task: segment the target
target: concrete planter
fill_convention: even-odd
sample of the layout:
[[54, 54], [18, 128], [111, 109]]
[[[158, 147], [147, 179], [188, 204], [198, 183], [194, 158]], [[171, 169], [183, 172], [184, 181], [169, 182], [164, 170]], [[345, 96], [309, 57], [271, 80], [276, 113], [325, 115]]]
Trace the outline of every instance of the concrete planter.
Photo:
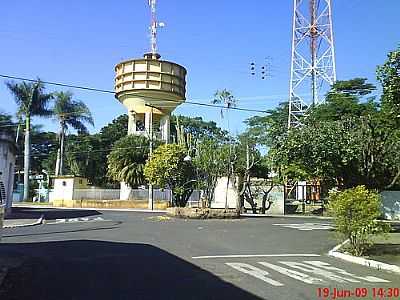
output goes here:
[[204, 208], [193, 208], [183, 207], [185, 208], [177, 207], [167, 208], [167, 215], [180, 218], [197, 219], [233, 219], [240, 218], [240, 212], [235, 209], [226, 209]]
[[0, 242], [2, 238], [3, 226], [4, 219], [5, 213], [5, 209], [4, 205], [0, 205]]

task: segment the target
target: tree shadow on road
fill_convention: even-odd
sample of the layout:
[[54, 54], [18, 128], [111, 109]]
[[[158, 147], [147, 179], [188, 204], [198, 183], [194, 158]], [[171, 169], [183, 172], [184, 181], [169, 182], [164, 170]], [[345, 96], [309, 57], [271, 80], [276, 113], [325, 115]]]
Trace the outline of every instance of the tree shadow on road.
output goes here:
[[31, 208], [13, 207], [12, 213], [7, 216], [6, 219], [37, 219], [43, 216], [47, 220], [64, 219], [86, 217], [100, 215], [103, 213], [94, 210], [87, 210], [83, 209], [77, 210], [62, 210], [54, 208]]
[[17, 256], [21, 258], [22, 263], [17, 267], [10, 268], [0, 288], [0, 299], [14, 300], [35, 299], [47, 300], [112, 299], [234, 299], [261, 299], [255, 296], [180, 258], [152, 245], [108, 242], [89, 240], [69, 241], [19, 244], [2, 244], [0, 248], [0, 256]]

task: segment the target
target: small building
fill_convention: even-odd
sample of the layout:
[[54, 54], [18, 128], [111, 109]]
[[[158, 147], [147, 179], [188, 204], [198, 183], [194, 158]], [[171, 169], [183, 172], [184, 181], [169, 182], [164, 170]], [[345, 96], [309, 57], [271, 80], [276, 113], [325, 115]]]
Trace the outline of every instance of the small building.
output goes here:
[[12, 194], [14, 183], [14, 171], [16, 159], [16, 145], [13, 137], [10, 133], [0, 131], [0, 204], [5, 206], [5, 212], [6, 214], [11, 212], [12, 204]]
[[65, 175], [63, 176], [57, 176], [51, 177], [53, 184], [53, 189], [50, 193], [49, 198], [49, 202], [53, 202], [55, 200], [73, 200], [74, 194], [74, 190], [79, 189], [84, 189], [88, 188], [88, 180], [82, 177], [71, 175]]

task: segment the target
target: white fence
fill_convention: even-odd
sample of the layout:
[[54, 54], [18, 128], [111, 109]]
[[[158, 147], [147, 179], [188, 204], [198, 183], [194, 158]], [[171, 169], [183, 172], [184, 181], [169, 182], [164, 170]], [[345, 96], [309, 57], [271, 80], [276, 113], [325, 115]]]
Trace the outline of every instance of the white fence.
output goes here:
[[[75, 189], [73, 193], [73, 200], [120, 200], [120, 189], [95, 189]], [[134, 189], [130, 191], [129, 200], [136, 201], [144, 200], [148, 200], [148, 189]], [[171, 201], [171, 190], [164, 190], [154, 189], [153, 192], [153, 199], [156, 201]], [[200, 196], [201, 192], [197, 190], [194, 191], [189, 199], [189, 204], [192, 205], [200, 201]]]
[[73, 200], [115, 200], [119, 199], [120, 195], [120, 190], [118, 189], [74, 189], [73, 194]]

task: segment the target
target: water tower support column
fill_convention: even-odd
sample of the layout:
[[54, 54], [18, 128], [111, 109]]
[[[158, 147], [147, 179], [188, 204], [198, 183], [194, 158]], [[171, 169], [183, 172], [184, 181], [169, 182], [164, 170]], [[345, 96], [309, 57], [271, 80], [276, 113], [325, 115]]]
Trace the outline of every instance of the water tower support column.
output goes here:
[[128, 134], [136, 134], [136, 112], [134, 111], [130, 111], [128, 115], [129, 115], [128, 126]]
[[164, 115], [166, 116], [162, 116], [160, 120], [161, 138], [164, 142], [168, 144], [170, 141], [170, 115]]
[[145, 112], [145, 126], [146, 134], [147, 134], [149, 139], [151, 139], [150, 133], [152, 130], [153, 123], [152, 112]]

